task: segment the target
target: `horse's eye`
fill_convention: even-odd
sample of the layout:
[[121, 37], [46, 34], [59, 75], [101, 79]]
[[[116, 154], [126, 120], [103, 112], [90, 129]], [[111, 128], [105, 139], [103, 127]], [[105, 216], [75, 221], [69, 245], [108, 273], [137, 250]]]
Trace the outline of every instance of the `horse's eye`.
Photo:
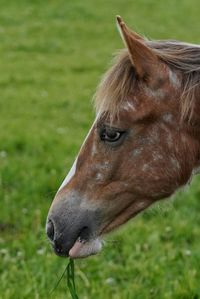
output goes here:
[[106, 142], [109, 143], [117, 143], [121, 138], [124, 133], [124, 131], [120, 131], [114, 128], [106, 127], [104, 127], [100, 132], [100, 138], [101, 140]]

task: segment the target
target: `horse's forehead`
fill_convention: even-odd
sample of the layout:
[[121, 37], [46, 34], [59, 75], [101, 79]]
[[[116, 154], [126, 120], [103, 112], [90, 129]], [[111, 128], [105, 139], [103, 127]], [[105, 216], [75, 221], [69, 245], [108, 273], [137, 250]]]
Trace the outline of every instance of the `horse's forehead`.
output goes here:
[[[177, 119], [177, 117], [172, 117], [177, 114], [179, 102], [180, 101], [176, 101], [181, 94], [181, 75], [177, 72], [166, 66], [165, 71], [166, 75], [165, 80], [161, 80], [161, 84], [158, 84], [157, 88], [152, 88], [145, 82], [139, 82], [135, 86], [135, 90], [131, 92], [128, 96], [126, 95], [123, 100], [113, 103], [118, 108], [113, 107], [114, 109], [105, 113], [103, 117], [100, 115], [97, 116], [95, 122], [99, 122], [99, 118], [103, 124], [103, 122], [120, 128], [127, 128], [133, 126], [135, 121], [140, 120], [140, 122], [144, 118], [149, 114], [155, 113], [157, 115], [161, 116], [161, 120], [168, 123], [174, 123]], [[117, 113], [113, 115], [113, 111], [117, 111]], [[96, 150], [94, 147], [94, 152]]]
[[164, 80], [159, 87], [154, 89], [149, 86], [143, 82], [139, 86], [139, 88], [135, 89], [135, 93], [131, 94], [130, 96], [125, 98], [120, 104], [119, 110], [121, 114], [122, 118], [128, 119], [127, 115], [138, 118], [136, 117], [141, 114], [145, 117], [151, 110], [151, 114], [154, 110], [158, 114], [164, 114], [167, 112], [171, 111], [171, 114], [176, 113], [176, 107], [180, 104], [177, 98], [181, 96], [181, 75], [172, 70], [168, 68], [166, 71], [167, 75], [165, 80]]

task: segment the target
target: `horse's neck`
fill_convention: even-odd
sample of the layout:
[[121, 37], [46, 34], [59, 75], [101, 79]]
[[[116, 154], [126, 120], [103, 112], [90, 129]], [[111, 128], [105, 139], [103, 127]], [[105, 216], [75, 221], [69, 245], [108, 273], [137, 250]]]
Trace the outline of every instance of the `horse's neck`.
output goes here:
[[199, 119], [196, 118], [196, 119], [193, 125], [194, 125], [194, 128], [192, 130], [192, 136], [194, 141], [193, 146], [193, 152], [195, 157], [194, 161], [194, 165], [193, 170], [194, 175], [200, 173], [200, 112], [199, 110], [199, 115], [198, 117]]
[[192, 172], [194, 175], [200, 173], [200, 94], [199, 92], [199, 97], [195, 99], [194, 104], [192, 111], [191, 118], [186, 120], [185, 126], [188, 135], [190, 136], [188, 140], [187, 139], [188, 145], [188, 150], [190, 153], [190, 157], [191, 157], [190, 161], [188, 161], [191, 166], [192, 166], [193, 170]]

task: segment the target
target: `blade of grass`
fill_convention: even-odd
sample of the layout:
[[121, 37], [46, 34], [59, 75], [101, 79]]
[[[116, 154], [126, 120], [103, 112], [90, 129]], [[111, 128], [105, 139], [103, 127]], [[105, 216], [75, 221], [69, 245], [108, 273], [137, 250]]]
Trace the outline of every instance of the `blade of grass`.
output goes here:
[[50, 294], [53, 293], [60, 283], [64, 276], [67, 271], [67, 267], [69, 266], [66, 266], [66, 267], [58, 281], [54, 287], [50, 292]]
[[68, 286], [72, 299], [79, 299], [77, 294], [76, 291], [75, 283], [74, 272], [74, 263], [73, 259], [69, 259], [69, 262], [67, 266], [67, 282]]
[[77, 296], [76, 290], [74, 274], [74, 260], [70, 259], [69, 258], [69, 262], [61, 276], [55, 286], [50, 292], [51, 293], [55, 291], [55, 290], [58, 286], [63, 278], [66, 273], [67, 275], [67, 282], [68, 288], [70, 292], [72, 299], [79, 299], [78, 294]]

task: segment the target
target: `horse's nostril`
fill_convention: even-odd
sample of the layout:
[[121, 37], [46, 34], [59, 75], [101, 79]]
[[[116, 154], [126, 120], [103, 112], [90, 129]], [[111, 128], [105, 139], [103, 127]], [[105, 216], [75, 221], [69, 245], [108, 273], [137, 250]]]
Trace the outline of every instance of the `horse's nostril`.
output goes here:
[[55, 234], [54, 226], [53, 222], [49, 219], [46, 226], [46, 232], [48, 237], [52, 242], [54, 239], [54, 232]]
[[62, 244], [60, 244], [56, 239], [54, 242], [54, 249], [58, 255], [62, 255], [63, 251]]

